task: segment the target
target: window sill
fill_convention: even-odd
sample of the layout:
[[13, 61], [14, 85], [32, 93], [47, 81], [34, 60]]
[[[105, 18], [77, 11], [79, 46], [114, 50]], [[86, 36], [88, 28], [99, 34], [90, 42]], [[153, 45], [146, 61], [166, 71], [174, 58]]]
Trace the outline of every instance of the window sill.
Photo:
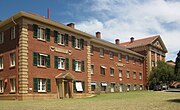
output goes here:
[[80, 50], [81, 50], [81, 48], [75, 47], [75, 49]]
[[104, 58], [104, 56], [100, 55], [100, 58]]
[[8, 68], [15, 68], [15, 65], [12, 65]]
[[82, 71], [79, 71], [75, 70], [75, 72], [80, 73], [82, 73]]
[[10, 94], [15, 94], [15, 91], [10, 91]]
[[65, 44], [56, 43], [59, 44], [57, 45], [64, 46], [65, 48]]
[[118, 60], [120, 62], [123, 60]]
[[0, 68], [0, 71], [3, 71], [4, 68]]
[[45, 42], [47, 41], [45, 39], [37, 38], [37, 40]]
[[95, 54], [91, 53], [89, 54], [92, 56]]
[[65, 68], [58, 68], [58, 70], [65, 70]]
[[110, 60], [113, 60], [113, 58], [110, 58]]
[[128, 63], [130, 62], [126, 61], [127, 64], [130, 64]]
[[48, 91], [38, 91], [38, 93], [46, 93]]
[[99, 74], [104, 77], [106, 75], [104, 74]]
[[46, 68], [48, 67], [44, 66], [37, 65], [38, 68]]
[[114, 75], [109, 75], [112, 77], [114, 77]]

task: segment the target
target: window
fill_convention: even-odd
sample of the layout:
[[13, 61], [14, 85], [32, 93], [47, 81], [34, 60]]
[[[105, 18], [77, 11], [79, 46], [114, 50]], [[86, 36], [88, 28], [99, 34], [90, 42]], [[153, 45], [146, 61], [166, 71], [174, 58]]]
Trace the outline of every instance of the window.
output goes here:
[[128, 70], [126, 73], [127, 78], [130, 78], [130, 72]]
[[152, 61], [151, 63], [152, 67], [155, 67], [155, 61]]
[[81, 49], [80, 48], [80, 39], [75, 39], [75, 45], [76, 43], [75, 48]]
[[115, 92], [115, 83], [111, 83], [111, 92]]
[[85, 71], [84, 68], [85, 70], [84, 65], [84, 61], [76, 60], [73, 59], [72, 61], [73, 65], [72, 63], [73, 67], [72, 65], [74, 71], [80, 71], [84, 72]]
[[94, 74], [94, 65], [91, 65], [91, 74]]
[[16, 57], [15, 59], [15, 53], [10, 53], [10, 67], [16, 66], [15, 65], [15, 61]]
[[101, 57], [104, 56], [104, 49], [102, 48], [100, 48], [100, 55]]
[[139, 79], [142, 79], [142, 73], [139, 73]]
[[94, 50], [94, 49], [93, 45], [91, 45], [90, 52], [92, 55]]
[[112, 68], [110, 68], [110, 76], [114, 76], [114, 69]]
[[101, 85], [101, 91], [106, 91], [107, 83], [106, 82], [102, 82]]
[[75, 71], [81, 71], [81, 61], [76, 61], [76, 67]]
[[16, 80], [14, 79], [10, 79], [11, 88], [11, 92], [15, 92], [16, 90]]
[[142, 84], [141, 86], [140, 84], [140, 90], [144, 89], [143, 88]]
[[46, 92], [46, 79], [39, 79], [38, 82], [38, 92]]
[[78, 39], [73, 36], [72, 37], [72, 46], [73, 48], [82, 49], [83, 51], [84, 47], [84, 39]]
[[127, 85], [127, 91], [130, 91], [130, 85]]
[[113, 59], [114, 55], [114, 54], [111, 50], [109, 54], [110, 54], [110, 59]]
[[65, 58], [61, 57], [59, 57], [58, 60], [58, 69], [65, 69]]
[[122, 70], [119, 70], [119, 78], [122, 78]]
[[91, 91], [95, 91], [96, 87], [96, 82], [91, 82]]
[[134, 85], [133, 88], [134, 92], [136, 89], [136, 85]]
[[121, 61], [122, 59], [122, 54], [120, 52], [118, 55], [118, 60]]
[[133, 79], [136, 79], [136, 72], [133, 72]]
[[0, 60], [0, 69], [3, 69], [3, 57], [1, 55]]
[[4, 42], [4, 32], [1, 32], [0, 35], [0, 44], [3, 44]]
[[63, 45], [65, 44], [65, 38], [63, 34], [58, 33], [58, 44]]
[[15, 35], [16, 37], [15, 33], [16, 29], [15, 31], [15, 26], [14, 26], [10, 28], [11, 38], [11, 40], [15, 39]]
[[130, 56], [126, 55], [126, 62], [129, 62], [129, 57]]
[[46, 29], [42, 27], [35, 24], [33, 24], [33, 37], [40, 40], [45, 41], [50, 41], [50, 29], [46, 28]]
[[106, 67], [104, 66], [100, 66], [100, 73], [101, 75], [105, 75], [105, 71]]
[[40, 78], [35, 78], [33, 79], [34, 87], [34, 92], [50, 92], [51, 90], [51, 80], [50, 79]]
[[3, 93], [4, 91], [4, 84], [2, 83], [4, 83], [1, 79], [0, 81], [0, 93]]
[[74, 93], [80, 93], [85, 92], [85, 81], [74, 81], [73, 83], [74, 89]]
[[33, 65], [35, 66], [46, 67], [50, 67], [50, 55], [46, 54], [45, 54], [34, 52], [33, 55]]

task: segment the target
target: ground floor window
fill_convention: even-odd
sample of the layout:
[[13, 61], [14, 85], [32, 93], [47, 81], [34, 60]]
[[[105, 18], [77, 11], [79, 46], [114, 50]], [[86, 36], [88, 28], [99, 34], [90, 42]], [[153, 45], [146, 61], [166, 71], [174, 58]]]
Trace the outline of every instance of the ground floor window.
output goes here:
[[115, 92], [115, 83], [111, 83], [111, 92]]
[[33, 79], [34, 85], [34, 92], [50, 92], [51, 90], [51, 83], [50, 79], [40, 78], [35, 78]]
[[106, 82], [102, 82], [101, 85], [101, 91], [106, 91], [107, 83]]
[[133, 88], [134, 92], [136, 89], [136, 85], [134, 85]]
[[140, 84], [140, 90], [144, 89], [143, 88], [142, 84], [141, 86]]
[[85, 81], [74, 81], [73, 85], [74, 87], [74, 93], [81, 93], [85, 92]]
[[127, 91], [130, 91], [130, 85], [127, 85]]
[[16, 80], [14, 79], [10, 79], [11, 88], [11, 92], [15, 92], [16, 90]]
[[91, 91], [95, 91], [96, 87], [96, 82], [91, 82]]
[[4, 83], [1, 79], [0, 81], [0, 93], [3, 93], [4, 91], [4, 84], [2, 83]]

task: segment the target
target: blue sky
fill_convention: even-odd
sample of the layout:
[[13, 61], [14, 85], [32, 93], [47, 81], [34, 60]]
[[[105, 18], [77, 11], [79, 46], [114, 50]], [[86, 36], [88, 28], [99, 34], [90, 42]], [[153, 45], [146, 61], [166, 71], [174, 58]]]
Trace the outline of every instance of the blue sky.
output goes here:
[[16, 12], [23, 11], [31, 12], [39, 14], [43, 16], [47, 16], [47, 8], [50, 8], [51, 14], [51, 19], [66, 24], [70, 22], [74, 22], [76, 24], [76, 28], [85, 32], [89, 33], [93, 35], [97, 31], [101, 31], [103, 40], [104, 39], [114, 43], [115, 38], [119, 38], [121, 42], [128, 41], [132, 36], [136, 39], [147, 37], [155, 35], [160, 35], [168, 49], [167, 60], [175, 60], [176, 55], [180, 48], [180, 12], [179, 14], [180, 8], [180, 0], [0, 0], [0, 20], [3, 20], [15, 14]]

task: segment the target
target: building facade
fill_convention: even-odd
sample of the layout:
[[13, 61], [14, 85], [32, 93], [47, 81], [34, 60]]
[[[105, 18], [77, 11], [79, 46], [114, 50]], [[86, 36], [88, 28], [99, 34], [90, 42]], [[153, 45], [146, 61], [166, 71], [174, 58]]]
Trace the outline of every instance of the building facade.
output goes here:
[[74, 28], [75, 27], [73, 23], [68, 24], [67, 26], [35, 14], [24, 12], [19, 12], [8, 19], [1, 22], [0, 25], [0, 99], [17, 99], [21, 100], [30, 99], [47, 99], [66, 98], [87, 96], [95, 93], [99, 93], [120, 92], [134, 90], [143, 90], [146, 83], [144, 79], [146, 76], [144, 55], [138, 53], [119, 45], [108, 42], [101, 39], [101, 33], [97, 32], [95, 37]]

